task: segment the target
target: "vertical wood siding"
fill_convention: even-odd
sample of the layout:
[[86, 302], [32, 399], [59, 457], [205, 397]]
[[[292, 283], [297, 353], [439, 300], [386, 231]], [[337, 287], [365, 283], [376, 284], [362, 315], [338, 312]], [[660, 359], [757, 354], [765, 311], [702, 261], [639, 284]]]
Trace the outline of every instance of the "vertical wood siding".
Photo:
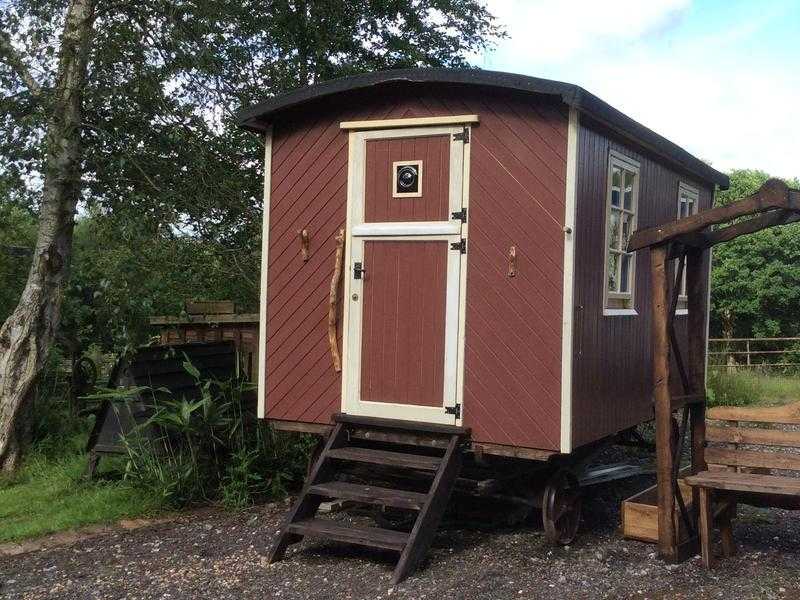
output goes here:
[[361, 371], [361, 401], [390, 402], [427, 406], [441, 406], [444, 388], [444, 347], [448, 241], [369, 241], [365, 241], [364, 260], [366, 267], [362, 297], [363, 301]]
[[[545, 449], [559, 449], [563, 247], [567, 122], [567, 110], [560, 102], [486, 89], [405, 85], [315, 104], [283, 116], [274, 126], [268, 287], [267, 362], [267, 418], [324, 423], [340, 408], [340, 376], [331, 369], [326, 327], [329, 281], [333, 266], [334, 236], [345, 222], [347, 157], [347, 135], [339, 130], [339, 121], [351, 120], [479, 114], [481, 123], [473, 128], [471, 144], [465, 367], [463, 416], [476, 441]], [[304, 228], [309, 230], [311, 257], [305, 264], [300, 258], [297, 231]], [[518, 276], [507, 277], [509, 246], [516, 246]]]
[[[371, 140], [366, 143], [366, 167], [365, 222], [449, 221], [449, 161], [450, 143], [449, 136], [436, 136], [400, 139]], [[421, 197], [393, 197], [393, 162], [422, 160]]]
[[[649, 252], [641, 252], [636, 257], [635, 286], [635, 316], [603, 316], [603, 286], [607, 174], [609, 150], [612, 149], [641, 162], [638, 214], [638, 228], [645, 228], [677, 218], [678, 186], [681, 181], [695, 186], [700, 192], [699, 211], [711, 207], [713, 191], [708, 185], [669, 169], [655, 159], [621, 142], [600, 126], [582, 120], [578, 140], [577, 203], [573, 384], [573, 446], [577, 447], [634, 425], [653, 416], [652, 393], [651, 308]], [[685, 317], [678, 316], [677, 331], [685, 350]], [[678, 394], [677, 381], [672, 381]]]

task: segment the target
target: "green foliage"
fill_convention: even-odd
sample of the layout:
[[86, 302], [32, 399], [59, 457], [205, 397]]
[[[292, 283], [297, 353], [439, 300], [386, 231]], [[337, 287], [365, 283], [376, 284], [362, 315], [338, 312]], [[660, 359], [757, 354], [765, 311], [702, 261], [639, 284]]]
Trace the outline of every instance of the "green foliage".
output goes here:
[[729, 373], [724, 369], [714, 369], [709, 372], [708, 379], [708, 406], [738, 406], [784, 404], [790, 402], [800, 401], [800, 378], [782, 375], [769, 375], [740, 371]]
[[[87, 460], [83, 450], [86, 442], [85, 434], [72, 437], [60, 446], [58, 454], [43, 451], [37, 446], [29, 453], [21, 470], [12, 477], [0, 477], [0, 542], [19, 540], [86, 525], [151, 514], [158, 508], [145, 490], [136, 488], [127, 482], [104, 477], [91, 483], [80, 479]], [[107, 462], [106, 467], [115, 467]]]
[[184, 367], [197, 381], [201, 396], [195, 400], [152, 394], [153, 416], [125, 438], [128, 455], [126, 478], [158, 500], [160, 504], [176, 508], [217, 501], [229, 507], [241, 507], [253, 503], [256, 499], [280, 497], [286, 493], [287, 486], [302, 480], [309, 441], [277, 433], [248, 410], [250, 385], [236, 379], [223, 382], [212, 380], [202, 381], [196, 368], [187, 362]]
[[[797, 308], [800, 304], [800, 225], [793, 224], [761, 231], [715, 247], [712, 280], [711, 335], [716, 338], [725, 335], [736, 337], [791, 337], [800, 335], [800, 322], [797, 318]], [[765, 172], [751, 170], [731, 171], [731, 190], [717, 193], [715, 203], [723, 205], [742, 198], [756, 191], [769, 177]], [[790, 181], [789, 185], [800, 188], [800, 181]]]
[[[106, 350], [123, 349], [147, 338], [146, 318], [153, 314], [179, 314], [185, 299], [233, 299], [243, 310], [254, 310], [258, 302], [263, 147], [258, 137], [235, 127], [234, 112], [288, 89], [330, 78], [368, 70], [414, 66], [467, 66], [467, 58], [485, 48], [501, 33], [481, 0], [411, 0], [366, 2], [322, 0], [312, 2], [207, 0], [199, 3], [182, 0], [145, 0], [109, 4], [98, 11], [89, 69], [82, 134], [85, 147], [82, 202], [75, 237], [72, 278], [63, 313], [66, 336], [83, 344], [96, 343]], [[47, 98], [35, 101], [9, 67], [0, 61], [0, 203], [13, 201], [35, 216], [41, 184], [41, 142], [47, 115]], [[53, 80], [53, 67], [65, 1], [61, 0], [12, 0], [0, 6], [0, 26], [10, 33], [45, 89]], [[0, 320], [15, 303], [27, 268], [21, 268], [0, 291]], [[0, 276], [5, 267], [0, 256]]]
[[26, 251], [32, 251], [36, 240], [36, 218], [29, 210], [7, 201], [0, 197], [0, 324], [4, 321], [15, 308], [24, 286], [31, 260]]

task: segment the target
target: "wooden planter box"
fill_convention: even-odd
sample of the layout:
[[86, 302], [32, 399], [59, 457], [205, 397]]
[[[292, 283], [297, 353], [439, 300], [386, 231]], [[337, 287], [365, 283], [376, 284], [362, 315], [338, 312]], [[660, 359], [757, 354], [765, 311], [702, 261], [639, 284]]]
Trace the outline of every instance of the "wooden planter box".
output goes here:
[[[658, 543], [658, 521], [657, 486], [652, 486], [622, 502], [622, 533], [625, 538], [654, 543]], [[679, 544], [688, 539], [687, 531], [678, 507], [676, 506], [674, 514]], [[688, 511], [692, 511], [692, 489], [682, 479], [677, 482]]]

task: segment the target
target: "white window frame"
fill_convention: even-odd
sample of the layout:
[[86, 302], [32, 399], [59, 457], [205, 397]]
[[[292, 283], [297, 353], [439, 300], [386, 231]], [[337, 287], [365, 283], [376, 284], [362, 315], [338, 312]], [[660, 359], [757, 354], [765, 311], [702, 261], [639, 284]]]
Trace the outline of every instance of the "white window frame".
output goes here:
[[[423, 160], [406, 160], [404, 161], [394, 161], [392, 167], [392, 194], [393, 198], [421, 198], [423, 195], [422, 189], [423, 181]], [[398, 192], [398, 166], [415, 166], [417, 169], [417, 178], [418, 182], [417, 191], [411, 192]]]
[[[614, 150], [609, 150], [605, 207], [603, 270], [603, 305], [604, 315], [610, 316], [623, 315], [636, 315], [635, 305], [636, 259], [635, 253], [631, 253], [627, 292], [609, 291], [608, 286], [608, 272], [609, 256], [612, 251], [610, 247], [610, 225], [612, 210], [631, 215], [631, 219], [629, 223], [629, 236], [636, 229], [638, 218], [638, 205], [640, 182], [640, 163], [633, 159]], [[612, 208], [612, 197], [613, 171], [615, 167], [633, 173], [634, 177], [630, 210], [624, 208], [624, 193], [620, 189], [620, 206]], [[621, 256], [627, 254], [618, 249], [614, 252]]]
[[[677, 219], [679, 219], [696, 214], [699, 208], [699, 188], [683, 181], [680, 181], [678, 186], [677, 205]], [[688, 314], [688, 296], [686, 292], [686, 266], [685, 264], [681, 282], [676, 310], [676, 314]], [[692, 201], [692, 208], [683, 216], [682, 206], [684, 194]], [[674, 260], [674, 277], [677, 277], [679, 259]]]

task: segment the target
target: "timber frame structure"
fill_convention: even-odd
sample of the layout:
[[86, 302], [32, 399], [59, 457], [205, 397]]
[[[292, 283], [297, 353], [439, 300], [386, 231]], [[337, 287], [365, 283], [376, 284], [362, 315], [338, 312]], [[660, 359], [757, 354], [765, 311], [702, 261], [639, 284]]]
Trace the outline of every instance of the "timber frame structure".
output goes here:
[[[678, 478], [686, 429], [691, 430], [691, 472], [696, 473], [705, 470], [705, 358], [707, 331], [708, 295], [703, 277], [712, 246], [751, 233], [800, 220], [800, 190], [790, 189], [782, 180], [770, 179], [756, 193], [734, 203], [704, 211], [685, 218], [634, 232], [628, 244], [628, 252], [650, 249], [652, 295], [653, 393], [656, 429], [659, 553], [666, 561], [681, 561], [693, 553], [697, 539], [697, 497], [693, 497], [693, 512], [688, 510], [679, 491]], [[674, 324], [676, 310], [684, 269], [686, 273], [686, 287], [688, 315], [688, 354], [686, 362], [678, 345]], [[682, 395], [673, 395], [669, 385], [672, 366], [677, 369], [683, 391]], [[683, 520], [689, 535], [689, 540], [679, 541], [676, 508], [677, 518]], [[670, 278], [670, 262], [677, 260], [676, 277]], [[680, 425], [672, 415], [677, 411], [682, 411]]]

